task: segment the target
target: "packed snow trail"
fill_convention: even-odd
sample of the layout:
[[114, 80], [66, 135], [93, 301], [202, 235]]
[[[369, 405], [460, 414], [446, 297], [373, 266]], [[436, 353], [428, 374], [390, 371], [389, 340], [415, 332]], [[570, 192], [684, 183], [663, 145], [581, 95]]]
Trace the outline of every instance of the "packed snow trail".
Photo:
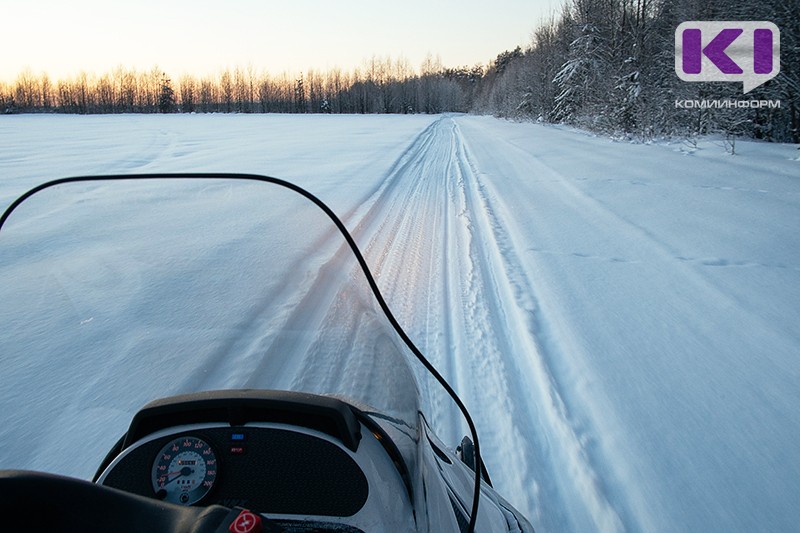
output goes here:
[[[264, 173], [293, 180], [326, 200], [353, 231], [401, 323], [462, 395], [478, 425], [484, 457], [497, 490], [530, 517], [538, 531], [794, 531], [800, 521], [800, 453], [796, 444], [800, 431], [800, 206], [800, 154], [793, 146], [739, 141], [735, 158], [716, 143], [642, 145], [616, 142], [560, 128], [475, 117], [195, 116], [102, 117], [0, 116], [0, 197], [4, 202], [45, 179], [86, 173], [184, 171], [231, 171]], [[112, 405], [140, 405], [138, 396], [117, 398], [102, 376], [68, 399], [83, 370], [91, 370], [92, 360], [51, 370], [43, 360], [27, 365], [58, 391], [61, 405], [42, 404], [41, 413], [23, 426], [14, 423], [21, 398], [30, 398], [30, 383], [2, 377], [4, 427], [0, 429], [0, 467], [33, 467], [87, 477], [130, 416]], [[196, 363], [180, 387], [199, 381], [210, 387], [232, 371], [221, 352]], [[466, 432], [452, 421], [452, 408], [424, 389], [433, 422], [451, 446]], [[258, 306], [234, 319], [249, 333], [234, 342], [255, 347], [269, 338], [258, 331], [263, 312]], [[301, 369], [288, 362], [279, 370], [288, 385], [310, 371], [339, 380], [345, 373], [328, 366]], [[234, 371], [255, 385], [277, 369], [237, 360]], [[64, 437], [80, 438], [75, 426], [100, 423], [106, 432], [82, 436], [65, 466]], [[330, 310], [306, 304], [316, 324], [329, 324]], [[72, 244], [79, 259], [94, 249]], [[278, 287], [292, 286], [301, 280], [286, 277]], [[343, 337], [343, 347], [361, 341]], [[182, 287], [175, 271], [175, 293]]]
[[[513, 248], [480, 182], [456, 121], [445, 116], [423, 131], [385, 179], [386, 187], [354, 230], [356, 237], [371, 236], [365, 249], [382, 289], [411, 335], [455, 387], [476, 418], [482, 437], [483, 454], [490, 473], [512, 503], [529, 512], [535, 522], [562, 529], [615, 531], [622, 528], [618, 515], [604, 496], [578, 434], [571, 424], [536, 335], [536, 307], [533, 301], [518, 302], [515, 294], [529, 290], [508, 275], [520, 271], [520, 251]], [[447, 419], [455, 413], [439, 410], [434, 420], [443, 426], [449, 442], [458, 443], [464, 428], [447, 427]]]

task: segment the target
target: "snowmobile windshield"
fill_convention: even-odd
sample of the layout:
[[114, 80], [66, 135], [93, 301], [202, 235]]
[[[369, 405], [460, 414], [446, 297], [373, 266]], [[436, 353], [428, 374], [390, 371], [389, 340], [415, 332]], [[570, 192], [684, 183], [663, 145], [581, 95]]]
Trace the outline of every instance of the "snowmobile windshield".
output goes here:
[[140, 407], [157, 398], [198, 391], [243, 388], [289, 390], [337, 396], [381, 414], [414, 435], [419, 414], [418, 371], [409, 361], [413, 356], [379, 306], [353, 251], [327, 214], [306, 197], [280, 184], [212, 176], [68, 182], [39, 191], [17, 207], [0, 232], [0, 381], [0, 468], [24, 468], [89, 478]]

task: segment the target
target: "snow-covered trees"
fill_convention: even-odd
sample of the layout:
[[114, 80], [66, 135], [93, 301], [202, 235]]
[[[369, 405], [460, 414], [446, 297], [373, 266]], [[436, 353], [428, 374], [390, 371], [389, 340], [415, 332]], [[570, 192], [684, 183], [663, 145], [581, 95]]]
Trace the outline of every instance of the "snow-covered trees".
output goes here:
[[[797, 15], [798, 0], [768, 0], [748, 3], [725, 0], [708, 0], [699, 3], [688, 0], [566, 0], [560, 16], [537, 28], [529, 47], [522, 54], [508, 52], [500, 54], [483, 81], [476, 109], [500, 115], [569, 123], [610, 134], [631, 134], [640, 137], [720, 132], [727, 136], [744, 135], [771, 140], [800, 142], [800, 19]], [[756, 109], [726, 108], [681, 109], [674, 102], [683, 100], [734, 99], [741, 97], [741, 85], [725, 83], [685, 83], [674, 73], [674, 31], [681, 22], [691, 20], [766, 20], [774, 23], [781, 29], [781, 72], [777, 77], [749, 93], [747, 99], [781, 101], [780, 108]]]

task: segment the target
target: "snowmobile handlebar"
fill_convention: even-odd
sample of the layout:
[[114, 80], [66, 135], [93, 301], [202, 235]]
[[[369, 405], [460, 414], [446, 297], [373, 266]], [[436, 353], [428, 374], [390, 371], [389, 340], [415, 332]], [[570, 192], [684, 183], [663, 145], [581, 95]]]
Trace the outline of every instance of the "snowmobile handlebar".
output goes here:
[[10, 470], [0, 472], [0, 511], [3, 517], [3, 528], [12, 531], [52, 531], [71, 532], [114, 531], [120, 533], [144, 531], [159, 531], [167, 533], [214, 533], [218, 531], [228, 531], [231, 526], [245, 511], [241, 509], [231, 509], [218, 505], [203, 507], [187, 507], [152, 499], [78, 479], [38, 472]]

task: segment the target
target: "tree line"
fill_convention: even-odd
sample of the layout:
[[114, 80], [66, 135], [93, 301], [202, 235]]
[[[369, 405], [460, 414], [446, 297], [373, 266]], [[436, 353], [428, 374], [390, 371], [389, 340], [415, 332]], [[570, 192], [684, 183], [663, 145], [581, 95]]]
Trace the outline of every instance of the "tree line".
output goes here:
[[[690, 136], [721, 132], [730, 137], [743, 136], [774, 141], [800, 143], [800, 20], [797, 0], [763, 0], [755, 3], [730, 0], [566, 0], [560, 12], [535, 30], [527, 47], [503, 52], [487, 65], [447, 68], [430, 55], [417, 70], [404, 59], [372, 58], [350, 72], [337, 69], [274, 76], [249, 67], [228, 69], [204, 78], [186, 75], [174, 80], [157, 68], [142, 72], [122, 67], [100, 75], [82, 73], [69, 79], [52, 80], [46, 75], [24, 70], [13, 83], [0, 83], [0, 112], [125, 113], [191, 112], [256, 113], [421, 113], [468, 112], [492, 114], [508, 118], [568, 124], [610, 135], [649, 139], [659, 137]], [[674, 32], [679, 23], [692, 20], [764, 20], [774, 22], [781, 30], [781, 74], [742, 97], [740, 83], [689, 83], [678, 79], [674, 69]], [[684, 107], [675, 103], [713, 99], [734, 101], [742, 98], [780, 103], [780, 107]]]
[[435, 113], [470, 110], [475, 86], [483, 75], [483, 67], [451, 69], [443, 67], [439, 58], [427, 57], [419, 70], [413, 69], [407, 61], [388, 58], [373, 58], [349, 73], [338, 68], [323, 72], [311, 70], [295, 75], [286, 73], [276, 76], [256, 71], [253, 67], [226, 69], [217, 74], [199, 78], [186, 74], [175, 80], [156, 67], [145, 72], [121, 67], [98, 76], [85, 73], [66, 79], [52, 80], [45, 72], [38, 75], [29, 70], [22, 72], [12, 84], [0, 84], [0, 110], [9, 113], [53, 112], [86, 114], [101, 113], [193, 113]]

